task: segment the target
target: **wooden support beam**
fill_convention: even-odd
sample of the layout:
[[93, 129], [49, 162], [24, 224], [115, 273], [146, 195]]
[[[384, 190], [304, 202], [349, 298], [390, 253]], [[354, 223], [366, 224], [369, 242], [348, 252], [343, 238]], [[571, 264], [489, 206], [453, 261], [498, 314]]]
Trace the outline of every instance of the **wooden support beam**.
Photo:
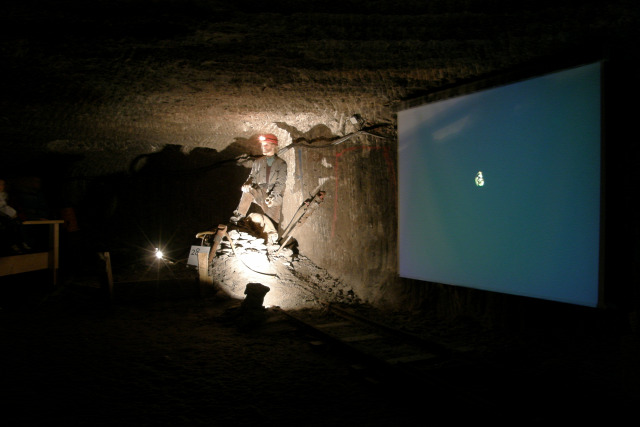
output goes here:
[[105, 262], [105, 267], [107, 282], [108, 297], [111, 301], [113, 298], [113, 277], [111, 265], [110, 252], [104, 252], [103, 254], [103, 258]]
[[203, 297], [205, 293], [205, 289], [213, 284], [213, 278], [209, 274], [209, 254], [205, 252], [200, 252], [197, 254], [198, 258], [198, 271], [199, 283], [200, 293]]

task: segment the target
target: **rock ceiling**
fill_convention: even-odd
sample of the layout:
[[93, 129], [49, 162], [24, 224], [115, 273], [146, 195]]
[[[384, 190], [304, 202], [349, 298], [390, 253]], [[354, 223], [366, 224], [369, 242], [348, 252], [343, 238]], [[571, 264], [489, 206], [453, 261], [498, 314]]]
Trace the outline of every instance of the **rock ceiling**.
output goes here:
[[220, 151], [269, 130], [288, 142], [301, 138], [336, 138], [354, 131], [350, 116], [359, 113], [368, 125], [381, 126], [381, 131], [394, 133], [395, 109], [401, 101], [419, 97], [437, 88], [569, 52], [601, 56], [623, 50], [637, 38], [638, 9], [633, 1], [558, 1], [454, 0], [393, 2], [389, 0], [304, 2], [284, 0], [269, 2], [228, 2], [212, 0], [99, 0], [91, 2], [67, 1], [11, 0], [0, 7], [2, 82], [0, 129], [0, 154], [5, 165], [9, 156], [43, 151], [108, 155], [133, 155], [157, 150], [170, 143], [188, 150], [198, 146]]

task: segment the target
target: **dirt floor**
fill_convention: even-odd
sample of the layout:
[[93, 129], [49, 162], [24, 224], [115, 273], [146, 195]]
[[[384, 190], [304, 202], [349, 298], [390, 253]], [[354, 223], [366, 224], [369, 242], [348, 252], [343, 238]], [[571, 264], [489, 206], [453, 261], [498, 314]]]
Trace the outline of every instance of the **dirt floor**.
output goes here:
[[[339, 353], [310, 345], [314, 338], [288, 323], [271, 307], [248, 316], [240, 310], [243, 299], [209, 288], [203, 292], [196, 270], [183, 264], [166, 264], [161, 268], [148, 265], [118, 267], [111, 300], [101, 281], [69, 277], [58, 290], [49, 289], [42, 274], [3, 282], [3, 299], [0, 319], [3, 425], [11, 426], [56, 423], [63, 425], [99, 425], [318, 426], [391, 426], [439, 424], [454, 422], [515, 420], [519, 425], [562, 418], [568, 421], [594, 420], [614, 421], [637, 406], [638, 335], [560, 339], [524, 339], [491, 331], [470, 319], [437, 320], [417, 313], [383, 312], [359, 304], [339, 283], [329, 285], [323, 271], [302, 257], [292, 263], [288, 258], [279, 261], [289, 298], [307, 302], [305, 310], [320, 310], [319, 288], [333, 288], [339, 302], [377, 319], [464, 350], [479, 362], [464, 366], [449, 365], [433, 372], [433, 382], [422, 379], [399, 384], [371, 383], [353, 371], [353, 362]], [[480, 376], [485, 361], [526, 372], [532, 388], [522, 398], [531, 399], [515, 408], [506, 407], [499, 397], [511, 392], [501, 387], [505, 380], [485, 371], [481, 390], [464, 386], [467, 379]], [[529, 382], [512, 391], [522, 393]]]
[[70, 287], [41, 301], [19, 307], [4, 308], [0, 313], [2, 324], [3, 418], [11, 420], [8, 425], [30, 425], [55, 422], [65, 425], [198, 425], [230, 426], [271, 425], [399, 425], [417, 411], [409, 395], [392, 390], [381, 390], [351, 373], [348, 362], [327, 352], [319, 352], [310, 345], [310, 338], [268, 311], [256, 319], [234, 316], [240, 301], [224, 297], [194, 297], [191, 290], [180, 296], [177, 289], [164, 289], [162, 299], [153, 287], [146, 287], [148, 300], [141, 299], [142, 289], [130, 300], [110, 304], [98, 297], [99, 289]]

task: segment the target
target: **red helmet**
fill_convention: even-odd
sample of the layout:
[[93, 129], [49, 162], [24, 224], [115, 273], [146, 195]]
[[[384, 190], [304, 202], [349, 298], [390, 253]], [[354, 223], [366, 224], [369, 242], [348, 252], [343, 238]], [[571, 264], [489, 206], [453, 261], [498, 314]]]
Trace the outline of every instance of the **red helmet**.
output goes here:
[[269, 142], [273, 144], [278, 145], [278, 140], [276, 136], [272, 134], [264, 134], [259, 136], [259, 140], [262, 142]]

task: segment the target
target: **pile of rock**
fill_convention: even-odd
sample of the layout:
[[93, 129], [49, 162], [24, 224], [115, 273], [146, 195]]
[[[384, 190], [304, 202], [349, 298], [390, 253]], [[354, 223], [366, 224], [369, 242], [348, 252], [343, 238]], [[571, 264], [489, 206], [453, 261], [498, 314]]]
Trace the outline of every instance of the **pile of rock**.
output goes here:
[[227, 230], [228, 240], [226, 236], [221, 242], [209, 267], [209, 274], [217, 288], [229, 295], [240, 300], [246, 298], [245, 291], [249, 283], [259, 283], [269, 289], [265, 297], [266, 305], [277, 305], [285, 309], [305, 307], [317, 307], [323, 302], [336, 302], [350, 304], [356, 304], [361, 301], [351, 288], [329, 274], [326, 270], [315, 265], [311, 260], [289, 247], [281, 248], [277, 245], [271, 245], [260, 235], [252, 230], [240, 227]]
[[[227, 256], [232, 254], [234, 250], [239, 254], [246, 252], [267, 252], [267, 246], [263, 238], [258, 238], [247, 232], [236, 230], [229, 230], [227, 234], [231, 238], [232, 242], [227, 239], [222, 240], [216, 254], [218, 256]], [[234, 247], [232, 248], [232, 243]]]
[[230, 229], [227, 234], [231, 240], [225, 239], [222, 240], [215, 256], [230, 256], [234, 254], [241, 255], [246, 253], [261, 254], [270, 257], [289, 257], [293, 256], [293, 251], [289, 248], [284, 248], [280, 249], [280, 245], [267, 243], [264, 238], [258, 237], [251, 233], [236, 229]]

